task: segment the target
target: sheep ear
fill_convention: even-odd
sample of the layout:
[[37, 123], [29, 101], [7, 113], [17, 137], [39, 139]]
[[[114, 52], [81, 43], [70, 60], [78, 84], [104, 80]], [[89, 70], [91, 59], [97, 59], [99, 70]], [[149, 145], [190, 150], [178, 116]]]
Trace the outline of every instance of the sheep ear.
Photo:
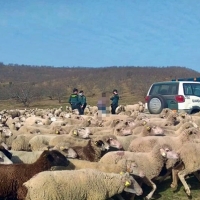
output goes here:
[[74, 131], [73, 129], [73, 135], [77, 136], [78, 134], [78, 132], [76, 128]]
[[163, 157], [166, 157], [166, 153], [164, 149], [163, 150], [161, 147], [160, 152]]
[[60, 150], [64, 150], [65, 148], [66, 147], [60, 146]]
[[126, 188], [125, 186], [124, 191], [127, 192], [135, 194], [136, 192], [133, 188], [127, 187]]
[[89, 119], [86, 121], [91, 122], [91, 118], [87, 118]]
[[148, 125], [146, 129], [149, 131], [151, 130], [151, 126], [150, 128]]
[[132, 184], [131, 183], [130, 181], [126, 181], [125, 184], [126, 187], [128, 187]]

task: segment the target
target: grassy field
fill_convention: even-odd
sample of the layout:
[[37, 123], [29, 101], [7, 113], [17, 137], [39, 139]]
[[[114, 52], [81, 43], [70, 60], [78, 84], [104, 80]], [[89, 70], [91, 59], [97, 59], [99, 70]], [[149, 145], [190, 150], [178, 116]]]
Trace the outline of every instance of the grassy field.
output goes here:
[[[39, 100], [35, 100], [32, 102], [31, 103], [29, 108], [56, 108], [61, 106], [65, 107], [70, 104], [68, 102], [68, 97], [64, 97], [61, 101], [61, 103], [58, 102], [58, 100], [53, 100], [47, 99], [49, 98]], [[133, 104], [138, 102], [139, 101], [145, 102], [143, 97], [135, 96], [127, 92], [124, 92], [123, 95], [120, 96], [119, 104], [125, 105], [128, 104]], [[1, 100], [0, 103], [0, 110], [7, 109], [21, 109], [25, 108], [22, 103], [17, 103], [16, 101], [12, 100]], [[101, 95], [93, 97], [87, 97], [87, 103], [92, 106], [97, 105], [97, 102]], [[112, 94], [108, 94], [107, 99], [108, 97], [108, 105], [110, 102], [109, 98], [110, 98]]]
[[[200, 200], [200, 184], [196, 178], [192, 175], [186, 179], [186, 180], [188, 184], [191, 188], [191, 197], [188, 197], [184, 190], [184, 188], [181, 182], [179, 182], [178, 187], [175, 191], [171, 188], [170, 187], [171, 182], [171, 178], [166, 179], [166, 180], [161, 183], [157, 183], [155, 182], [157, 186], [157, 189], [153, 196], [153, 199], [166, 200], [186, 200], [191, 199], [196, 200]], [[143, 200], [146, 195], [151, 191], [151, 188], [147, 186], [144, 186], [143, 193], [143, 195], [141, 196], [137, 196], [136, 195], [135, 200]]]

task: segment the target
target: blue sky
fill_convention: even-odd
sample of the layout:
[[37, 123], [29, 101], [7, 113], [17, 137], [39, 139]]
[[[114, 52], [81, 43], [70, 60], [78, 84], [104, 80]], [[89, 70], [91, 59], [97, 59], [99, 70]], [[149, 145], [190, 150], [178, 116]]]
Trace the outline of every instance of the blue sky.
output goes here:
[[0, 0], [0, 62], [18, 64], [39, 65], [45, 65], [58, 67], [67, 66], [101, 67], [112, 66], [183, 66], [200, 72], [199, 66], [200, 62], [200, 0], [95, 0]]

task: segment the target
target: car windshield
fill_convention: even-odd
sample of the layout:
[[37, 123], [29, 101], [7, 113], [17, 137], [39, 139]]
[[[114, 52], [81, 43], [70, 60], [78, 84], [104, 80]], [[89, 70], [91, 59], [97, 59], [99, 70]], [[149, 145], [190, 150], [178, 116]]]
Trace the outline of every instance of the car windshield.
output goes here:
[[165, 95], [174, 95], [178, 94], [178, 84], [176, 83], [173, 84], [169, 83], [164, 83], [160, 84], [155, 84], [153, 85], [149, 94], [150, 95], [158, 95], [156, 94]]

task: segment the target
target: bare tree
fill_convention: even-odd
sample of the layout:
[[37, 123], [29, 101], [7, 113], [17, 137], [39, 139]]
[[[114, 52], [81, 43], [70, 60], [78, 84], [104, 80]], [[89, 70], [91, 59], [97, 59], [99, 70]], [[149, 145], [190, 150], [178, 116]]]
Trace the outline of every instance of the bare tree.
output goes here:
[[39, 98], [40, 94], [39, 90], [34, 83], [23, 83], [17, 84], [11, 83], [9, 86], [9, 93], [11, 98], [14, 99], [18, 102], [22, 103], [25, 107], [29, 107], [32, 101], [33, 102], [35, 98], [36, 99]]

